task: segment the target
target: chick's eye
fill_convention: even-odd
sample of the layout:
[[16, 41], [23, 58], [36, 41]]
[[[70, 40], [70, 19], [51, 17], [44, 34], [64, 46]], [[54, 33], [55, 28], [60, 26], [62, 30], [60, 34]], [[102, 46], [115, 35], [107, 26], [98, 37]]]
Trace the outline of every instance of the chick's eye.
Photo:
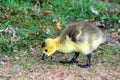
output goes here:
[[46, 52], [49, 50], [45, 49], [45, 53]]

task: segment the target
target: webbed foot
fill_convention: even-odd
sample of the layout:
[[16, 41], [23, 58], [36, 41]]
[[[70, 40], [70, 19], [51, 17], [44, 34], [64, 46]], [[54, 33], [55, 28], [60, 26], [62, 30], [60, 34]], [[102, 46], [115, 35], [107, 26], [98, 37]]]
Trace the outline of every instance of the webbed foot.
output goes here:
[[91, 64], [81, 65], [83, 64], [78, 64], [78, 66], [80, 66], [82, 68], [88, 68], [92, 65]]
[[87, 63], [86, 65], [78, 64], [78, 66], [80, 66], [82, 68], [89, 68], [91, 65], [91, 54], [88, 54], [87, 57], [88, 58]]

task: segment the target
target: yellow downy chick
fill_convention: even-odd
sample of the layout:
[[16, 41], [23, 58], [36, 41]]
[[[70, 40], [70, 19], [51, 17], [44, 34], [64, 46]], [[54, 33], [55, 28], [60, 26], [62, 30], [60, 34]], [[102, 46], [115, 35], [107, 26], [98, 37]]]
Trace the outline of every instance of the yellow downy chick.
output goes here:
[[84, 54], [87, 55], [88, 60], [86, 65], [77, 64], [81, 67], [90, 67], [91, 63], [90, 64], [91, 53], [98, 48], [99, 45], [105, 41], [103, 32], [97, 27], [93, 24], [90, 23], [86, 21], [83, 22], [75, 22], [68, 25], [60, 36], [54, 39], [48, 38], [49, 39], [45, 39], [44, 43], [43, 41], [41, 48], [42, 46], [42, 51], [43, 55], [42, 59], [44, 60], [46, 57], [52, 55], [57, 50], [64, 53], [68, 53], [75, 52], [75, 54], [73, 58], [72, 57], [71, 61], [67, 62], [61, 62], [64, 63], [75, 63], [78, 56], [79, 56], [79, 52]]

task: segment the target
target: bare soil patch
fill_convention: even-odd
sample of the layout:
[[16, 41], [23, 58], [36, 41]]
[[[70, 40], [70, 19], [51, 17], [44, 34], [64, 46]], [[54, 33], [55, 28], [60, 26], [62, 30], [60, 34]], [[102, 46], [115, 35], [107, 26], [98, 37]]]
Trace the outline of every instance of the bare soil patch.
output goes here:
[[81, 68], [75, 65], [67, 66], [59, 64], [59, 65], [42, 64], [38, 64], [33, 68], [29, 69], [25, 69], [21, 66], [13, 63], [11, 62], [5, 62], [5, 64], [1, 65], [0, 66], [0, 80], [120, 80], [120, 67], [119, 65], [114, 68], [115, 67], [110, 66], [107, 64], [99, 63], [90, 67], [91, 68], [84, 69], [86, 68]]

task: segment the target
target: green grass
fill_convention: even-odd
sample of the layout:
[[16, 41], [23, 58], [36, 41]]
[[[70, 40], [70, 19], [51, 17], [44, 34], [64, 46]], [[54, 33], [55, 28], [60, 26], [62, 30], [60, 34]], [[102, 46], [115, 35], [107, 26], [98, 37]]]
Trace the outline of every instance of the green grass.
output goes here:
[[[8, 27], [13, 28], [16, 32], [18, 37], [13, 39], [11, 35], [9, 34], [1, 34], [0, 37], [0, 54], [4, 54], [3, 53], [11, 55], [14, 57], [13, 60], [14, 62], [29, 68], [30, 66], [34, 66], [38, 63], [44, 63], [44, 61], [41, 61], [41, 54], [38, 49], [39, 57], [35, 56], [31, 54], [30, 46], [32, 46], [32, 47], [36, 44], [40, 45], [43, 39], [47, 38], [48, 37], [54, 37], [59, 34], [60, 34], [61, 30], [58, 30], [56, 27], [56, 23], [52, 22], [53, 19], [58, 19], [61, 24], [63, 29], [68, 23], [72, 22], [77, 21], [96, 19], [95, 18], [98, 20], [106, 20], [104, 21], [108, 24], [113, 24], [115, 31], [120, 27], [118, 21], [120, 18], [120, 14], [119, 16], [120, 10], [119, 0], [117, 0], [113, 3], [107, 3], [101, 2], [98, 0], [50, 0], [50, 4], [46, 4], [47, 0], [43, 0], [43, 3], [41, 3], [40, 10], [40, 14], [39, 16], [37, 12], [32, 11], [32, 7], [36, 4], [35, 3], [29, 0], [17, 0], [19, 1], [13, 0], [2, 0], [2, 4], [0, 7], [0, 29], [3, 30], [7, 28]], [[106, 61], [111, 62], [115, 64], [117, 63], [115, 63], [118, 59], [113, 58], [117, 56], [117, 55], [120, 56], [119, 50], [120, 51], [119, 47], [114, 47], [112, 48], [108, 46], [105, 46], [103, 51], [100, 53], [93, 56], [93, 64], [94, 64], [98, 61], [103, 58], [105, 58]], [[53, 64], [57, 65], [61, 57], [60, 58], [50, 61], [50, 59], [47, 60], [45, 64]], [[97, 10], [99, 14], [97, 15], [93, 13], [90, 9], [91, 6], [93, 6], [95, 10]], [[48, 9], [48, 8], [52, 8], [51, 9], [49, 14], [45, 16], [43, 15], [44, 11]], [[78, 60], [85, 61], [86, 59], [86, 57], [82, 55], [79, 56]], [[67, 59], [70, 60], [70, 57], [71, 59], [73, 55], [69, 55], [68, 53]], [[47, 28], [48, 29], [50, 30], [50, 33], [48, 34], [45, 33]], [[3, 18], [5, 15], [6, 13], [7, 17], [8, 18]], [[113, 15], [113, 11], [115, 12]], [[23, 52], [27, 51], [26, 52], [26, 53]], [[61, 59], [64, 60], [64, 58]]]
[[[18, 27], [22, 27], [27, 28], [26, 26], [30, 27], [33, 26], [40, 28], [41, 27], [51, 25], [55, 26], [54, 25], [52, 22], [53, 19], [57, 19], [60, 18], [60, 23], [61, 21], [62, 25], [66, 25], [66, 23], [73, 21], [78, 21], [82, 20], [89, 19], [93, 18], [97, 16], [98, 19], [101, 20], [105, 19], [109, 21], [110, 22], [117, 22], [115, 21], [119, 20], [119, 15], [115, 14], [111, 16], [108, 14], [116, 7], [118, 7], [118, 11], [120, 7], [119, 5], [111, 6], [113, 4], [105, 3], [104, 5], [104, 3], [97, 0], [96, 1], [90, 0], [59, 0], [53, 0], [49, 3], [52, 3], [48, 5], [44, 1], [40, 9], [41, 13], [42, 12], [50, 6], [52, 6], [51, 13], [47, 16], [39, 16], [35, 15], [33, 18], [32, 6], [33, 8], [34, 3], [33, 3], [29, 1], [18, 1], [20, 2], [13, 0], [5, 0], [7, 1], [3, 1], [3, 6], [5, 9], [5, 10], [9, 17], [13, 19], [18, 21], [17, 23], [13, 21], [10, 20], [9, 24], [13, 24], [12, 23]], [[97, 11], [98, 9], [99, 15], [96, 15], [90, 11], [90, 6], [93, 6]], [[3, 22], [9, 22], [7, 21], [9, 20], [5, 21]], [[105, 10], [108, 9], [108, 11]], [[36, 16], [38, 17], [35, 17]]]

